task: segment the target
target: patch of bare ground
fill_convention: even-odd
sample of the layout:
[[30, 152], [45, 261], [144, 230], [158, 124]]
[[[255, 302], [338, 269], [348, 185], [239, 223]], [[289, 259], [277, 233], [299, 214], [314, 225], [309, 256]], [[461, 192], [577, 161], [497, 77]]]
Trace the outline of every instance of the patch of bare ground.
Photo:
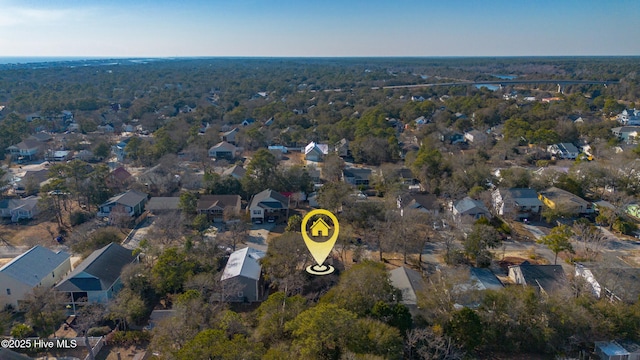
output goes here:
[[58, 245], [54, 239], [58, 232], [58, 225], [54, 222], [45, 220], [35, 219], [28, 222], [4, 225], [3, 227], [1, 237], [13, 246], [23, 246], [46, 245], [53, 246]]
[[630, 265], [640, 267], [640, 251], [634, 250], [630, 251], [628, 251], [628, 254], [624, 256], [621, 256], [622, 260], [629, 264]]

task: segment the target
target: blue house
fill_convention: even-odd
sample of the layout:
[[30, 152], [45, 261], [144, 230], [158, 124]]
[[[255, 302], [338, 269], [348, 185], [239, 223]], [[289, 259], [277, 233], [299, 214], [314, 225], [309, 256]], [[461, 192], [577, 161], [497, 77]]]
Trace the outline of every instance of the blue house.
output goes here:
[[122, 271], [125, 266], [138, 261], [138, 257], [133, 255], [131, 250], [123, 247], [115, 243], [112, 243], [104, 247], [95, 251], [74, 269], [69, 274], [62, 282], [55, 286], [55, 290], [68, 294], [68, 299], [66, 304], [71, 313], [75, 314], [79, 307], [88, 303], [108, 303], [119, 291], [123, 287], [120, 277]]

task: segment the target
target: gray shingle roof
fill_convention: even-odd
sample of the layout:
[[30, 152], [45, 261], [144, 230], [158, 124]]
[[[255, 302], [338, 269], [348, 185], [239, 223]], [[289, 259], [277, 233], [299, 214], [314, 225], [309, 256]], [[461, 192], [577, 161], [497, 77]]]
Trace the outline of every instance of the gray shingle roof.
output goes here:
[[106, 204], [111, 203], [115, 203], [133, 207], [137, 205], [143, 201], [147, 198], [147, 194], [134, 190], [128, 190], [128, 191], [115, 196], [107, 200]]
[[225, 176], [235, 176], [240, 178], [244, 176], [246, 172], [246, 171], [243, 167], [238, 165], [234, 165], [234, 166], [230, 168], [223, 171], [222, 175]]
[[209, 149], [210, 153], [212, 151], [235, 152], [237, 148], [233, 145], [225, 141], [223, 141], [213, 146]]
[[69, 254], [61, 251], [55, 252], [47, 248], [37, 245], [0, 268], [0, 272], [9, 276], [23, 283], [33, 287], [40, 283], [46, 277], [50, 277], [51, 272], [53, 271], [65, 261], [70, 258]]
[[527, 260], [521, 264], [516, 266], [520, 268], [526, 285], [534, 286], [538, 286], [547, 291], [548, 291], [560, 286], [566, 279], [564, 271], [561, 265], [536, 265], [530, 264]]
[[488, 209], [485, 206], [481, 201], [475, 200], [469, 197], [465, 197], [465, 198], [457, 202], [454, 206], [459, 214], [464, 214], [475, 208], [476, 208], [484, 212], [489, 213]]
[[422, 291], [426, 288], [423, 280], [421, 274], [414, 270], [404, 267], [399, 267], [389, 272], [391, 284], [402, 292], [402, 304], [415, 305], [417, 304], [417, 297], [416, 293]]
[[368, 180], [372, 174], [372, 170], [367, 168], [345, 168], [343, 171], [343, 175], [346, 177], [364, 180]]
[[217, 207], [223, 209], [230, 207], [238, 207], [237, 210], [239, 210], [241, 199], [239, 195], [203, 195], [198, 199], [197, 204], [197, 210], [199, 211]]
[[128, 264], [132, 263], [136, 258], [132, 253], [132, 251], [114, 243], [112, 243], [102, 248], [95, 251], [73, 270], [61, 283], [56, 286], [56, 290], [73, 292], [82, 291], [103, 291], [109, 289], [116, 281], [119, 278], [123, 268]]
[[267, 189], [253, 196], [251, 201], [250, 208], [263, 205], [268, 208], [285, 208], [288, 206], [289, 202], [287, 197], [271, 189]]

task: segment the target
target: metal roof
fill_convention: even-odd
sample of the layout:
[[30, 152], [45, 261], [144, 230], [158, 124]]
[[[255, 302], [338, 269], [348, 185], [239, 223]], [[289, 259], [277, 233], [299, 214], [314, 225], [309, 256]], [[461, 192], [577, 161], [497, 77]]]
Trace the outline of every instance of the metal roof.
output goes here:
[[231, 254], [222, 275], [221, 280], [225, 280], [240, 276], [255, 280], [259, 280], [261, 272], [261, 266], [259, 260], [267, 254], [263, 251], [247, 247], [236, 251]]
[[53, 271], [65, 261], [70, 258], [69, 254], [62, 251], [55, 252], [42, 246], [37, 245], [15, 258], [0, 268], [0, 272], [9, 276], [23, 283], [33, 287], [37, 285], [46, 277], [50, 276], [51, 272]]

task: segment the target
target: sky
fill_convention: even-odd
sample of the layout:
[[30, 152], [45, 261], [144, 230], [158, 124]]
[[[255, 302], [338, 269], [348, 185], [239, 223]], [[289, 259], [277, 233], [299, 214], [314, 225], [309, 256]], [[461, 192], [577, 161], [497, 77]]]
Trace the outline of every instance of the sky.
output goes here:
[[257, 56], [262, 57], [421, 56], [536, 56], [593, 55], [640, 55], [640, 0], [430, 0], [225, 0], [0, 0], [0, 56], [125, 57]]

